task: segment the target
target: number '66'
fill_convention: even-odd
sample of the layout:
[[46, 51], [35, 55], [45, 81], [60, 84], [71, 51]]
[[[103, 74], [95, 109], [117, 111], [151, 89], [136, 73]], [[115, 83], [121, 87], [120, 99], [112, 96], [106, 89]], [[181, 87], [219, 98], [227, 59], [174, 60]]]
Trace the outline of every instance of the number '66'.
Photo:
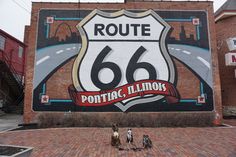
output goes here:
[[[106, 46], [97, 57], [95, 60], [91, 70], [91, 78], [94, 85], [98, 88], [102, 90], [107, 90], [115, 88], [120, 82], [121, 80], [121, 76], [122, 74], [120, 69], [118, 65], [114, 63], [110, 62], [103, 62], [104, 59], [108, 54], [111, 50], [112, 49], [108, 46]], [[152, 80], [156, 79], [157, 76], [155, 68], [150, 63], [144, 62], [138, 62], [138, 60], [140, 57], [146, 50], [143, 46], [140, 46], [131, 58], [128, 64], [126, 71], [126, 79], [129, 84], [131, 84], [135, 82], [133, 75], [136, 70], [141, 68], [146, 69], [149, 74], [149, 79]], [[99, 72], [104, 68], [107, 68], [111, 70], [114, 74], [114, 76], [113, 80], [109, 83], [105, 83], [101, 82], [98, 76]]]

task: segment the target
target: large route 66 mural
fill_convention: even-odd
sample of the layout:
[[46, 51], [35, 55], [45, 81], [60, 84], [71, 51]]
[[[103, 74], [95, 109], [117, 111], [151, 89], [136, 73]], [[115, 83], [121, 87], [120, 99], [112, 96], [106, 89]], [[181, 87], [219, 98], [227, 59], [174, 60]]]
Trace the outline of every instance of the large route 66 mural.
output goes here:
[[211, 54], [209, 43], [207, 13], [202, 11], [173, 11], [137, 10], [52, 10], [42, 9], [39, 14], [37, 45], [35, 59], [33, 103], [33, 111], [67, 111], [90, 112], [153, 112], [176, 111], [209, 111], [213, 110]]

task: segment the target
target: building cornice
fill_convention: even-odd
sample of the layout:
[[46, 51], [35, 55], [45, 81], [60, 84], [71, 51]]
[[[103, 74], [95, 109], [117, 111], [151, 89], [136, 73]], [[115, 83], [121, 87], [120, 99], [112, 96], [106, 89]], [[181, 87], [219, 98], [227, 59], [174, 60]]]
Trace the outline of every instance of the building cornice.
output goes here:
[[215, 18], [215, 22], [217, 22], [222, 19], [233, 16], [236, 16], [236, 10], [226, 10], [228, 11], [223, 11], [216, 16]]

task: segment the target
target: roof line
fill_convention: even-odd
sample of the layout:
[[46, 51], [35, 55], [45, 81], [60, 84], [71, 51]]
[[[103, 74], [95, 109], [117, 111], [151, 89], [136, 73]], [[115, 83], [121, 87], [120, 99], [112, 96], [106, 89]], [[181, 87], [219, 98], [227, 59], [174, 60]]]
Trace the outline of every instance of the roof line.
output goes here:
[[235, 16], [236, 14], [236, 10], [231, 10], [233, 11], [228, 10], [226, 11], [222, 11], [216, 16], [215, 17], [215, 22], [216, 22], [225, 17]]
[[27, 46], [25, 43], [14, 37], [1, 29], [0, 30], [0, 34], [4, 34], [4, 36], [8, 36], [7, 37], [12, 39], [16, 41], [17, 42], [22, 45]]

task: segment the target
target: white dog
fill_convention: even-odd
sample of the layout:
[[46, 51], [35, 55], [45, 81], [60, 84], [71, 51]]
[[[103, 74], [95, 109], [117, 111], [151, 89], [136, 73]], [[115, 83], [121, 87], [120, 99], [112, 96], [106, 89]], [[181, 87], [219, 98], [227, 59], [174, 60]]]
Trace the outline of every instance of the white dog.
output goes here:
[[128, 129], [127, 134], [127, 143], [132, 143], [133, 141], [133, 137], [132, 130], [130, 129]]

